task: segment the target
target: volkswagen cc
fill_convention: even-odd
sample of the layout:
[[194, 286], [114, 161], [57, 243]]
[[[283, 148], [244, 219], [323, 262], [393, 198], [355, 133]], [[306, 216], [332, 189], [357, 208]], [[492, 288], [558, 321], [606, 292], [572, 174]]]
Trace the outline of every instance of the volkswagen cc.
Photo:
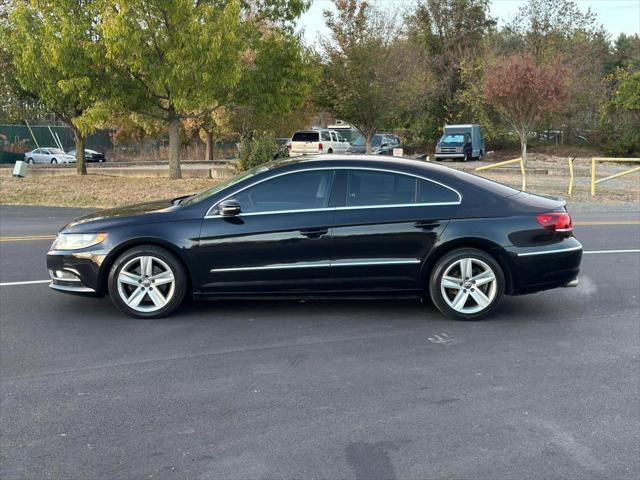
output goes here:
[[389, 157], [332, 155], [284, 160], [257, 166], [196, 195], [94, 212], [69, 223], [59, 233], [46, 257], [53, 290], [96, 297], [108, 294], [118, 309], [135, 318], [159, 318], [176, 310], [187, 296], [225, 298], [428, 297], [443, 314], [456, 319], [474, 320], [494, 312], [504, 295], [519, 295], [576, 284], [583, 248], [573, 235], [571, 219], [562, 200], [535, 195], [441, 165]]

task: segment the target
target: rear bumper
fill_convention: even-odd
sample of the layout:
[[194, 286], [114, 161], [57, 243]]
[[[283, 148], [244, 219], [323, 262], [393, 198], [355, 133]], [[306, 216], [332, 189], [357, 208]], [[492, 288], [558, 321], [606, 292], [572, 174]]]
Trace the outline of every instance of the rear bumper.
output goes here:
[[577, 286], [573, 284], [577, 279], [579, 273], [582, 256], [582, 245], [572, 236], [560, 242], [542, 247], [506, 247], [512, 266], [513, 294], [517, 295], [566, 286]]

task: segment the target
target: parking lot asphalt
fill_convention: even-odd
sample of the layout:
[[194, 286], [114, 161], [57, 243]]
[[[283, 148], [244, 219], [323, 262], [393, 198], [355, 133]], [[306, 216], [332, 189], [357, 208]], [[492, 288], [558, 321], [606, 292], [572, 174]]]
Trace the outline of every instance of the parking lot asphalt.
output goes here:
[[44, 284], [13, 284], [47, 279], [44, 256], [52, 240], [26, 237], [51, 236], [80, 210], [1, 206], [0, 211], [0, 479], [120, 478], [237, 479], [307, 478], [324, 479], [634, 479], [640, 477], [640, 252], [640, 213], [574, 215], [575, 231], [585, 250], [579, 286], [506, 299], [497, 314], [479, 322], [457, 322], [443, 318], [432, 305], [409, 301], [230, 301], [190, 303], [169, 319], [150, 321], [128, 319], [117, 312], [108, 300], [67, 296], [52, 291]]

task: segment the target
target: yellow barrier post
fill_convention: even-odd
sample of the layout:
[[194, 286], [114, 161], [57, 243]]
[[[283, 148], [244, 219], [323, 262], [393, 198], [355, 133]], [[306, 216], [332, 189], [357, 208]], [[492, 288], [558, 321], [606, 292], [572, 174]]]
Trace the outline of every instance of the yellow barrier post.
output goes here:
[[522, 176], [522, 191], [526, 191], [526, 183], [524, 163], [521, 157], [516, 159], [508, 160], [496, 163], [475, 168], [475, 171], [481, 171], [499, 167], [515, 163], [519, 163]]
[[626, 158], [604, 157], [592, 157], [591, 180], [591, 195], [595, 197], [595, 190], [596, 184], [604, 182], [609, 180], [640, 171], [640, 167], [635, 167], [601, 179], [596, 180], [596, 161], [603, 162], [640, 162], [640, 158]]
[[506, 165], [518, 162], [521, 162], [521, 158], [517, 158], [515, 159], [509, 160], [496, 163], [479, 167], [476, 168], [475, 171], [481, 171]]
[[573, 157], [569, 159], [569, 169], [570, 179], [568, 189], [568, 195], [572, 195], [573, 184], [574, 180], [573, 162], [575, 159], [575, 157]]

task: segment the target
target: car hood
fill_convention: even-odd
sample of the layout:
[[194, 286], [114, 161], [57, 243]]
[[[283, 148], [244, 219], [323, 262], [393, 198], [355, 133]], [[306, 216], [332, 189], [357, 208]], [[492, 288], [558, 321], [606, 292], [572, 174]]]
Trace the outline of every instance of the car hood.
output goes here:
[[151, 223], [168, 220], [169, 216], [173, 215], [176, 209], [172, 199], [149, 202], [96, 211], [78, 218], [69, 223], [61, 230], [67, 233], [78, 232], [95, 232], [107, 228], [115, 226], [123, 226], [134, 224]]
[[439, 142], [438, 141], [437, 146], [442, 147], [460, 147], [464, 146], [464, 143], [458, 142], [451, 142], [443, 143]]

